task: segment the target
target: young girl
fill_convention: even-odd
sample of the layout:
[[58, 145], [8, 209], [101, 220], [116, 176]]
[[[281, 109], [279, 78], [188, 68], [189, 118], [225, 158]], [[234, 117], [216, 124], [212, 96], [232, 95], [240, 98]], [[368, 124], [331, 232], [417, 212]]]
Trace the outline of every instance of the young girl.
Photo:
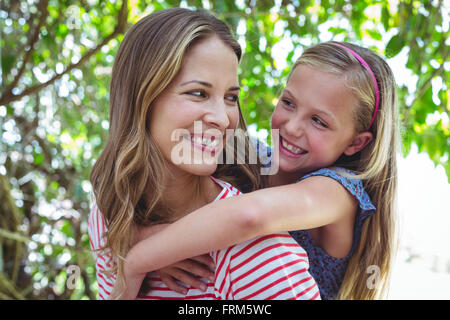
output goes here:
[[[308, 48], [295, 64], [272, 117], [272, 129], [279, 130], [279, 138], [274, 143], [274, 149], [279, 151], [277, 174], [269, 177], [270, 188], [259, 190], [230, 199], [212, 203], [190, 214], [133, 247], [126, 258], [130, 274], [154, 270], [176, 261], [230, 245], [259, 235], [286, 230], [307, 250], [311, 264], [311, 273], [318, 283], [322, 299], [372, 299], [381, 297], [387, 284], [394, 246], [394, 231], [397, 177], [396, 153], [399, 146], [397, 110], [395, 106], [395, 84], [392, 72], [384, 60], [369, 50], [348, 43], [328, 42]], [[189, 235], [182, 232], [190, 229]]]
[[[96, 201], [89, 219], [89, 233], [96, 264], [100, 298], [135, 298], [144, 277], [129, 277], [128, 264], [123, 262], [131, 245], [148, 235], [143, 226], [172, 222], [210, 202], [239, 195], [239, 191], [221, 179], [235, 178], [236, 182], [258, 186], [257, 166], [241, 165], [217, 165], [218, 158], [226, 141], [224, 134], [228, 129], [245, 128], [238, 102], [239, 87], [237, 73], [241, 50], [224, 23], [206, 12], [176, 8], [156, 12], [142, 19], [129, 30], [119, 48], [114, 65], [111, 83], [110, 135], [106, 146], [94, 167], [91, 175]], [[320, 299], [316, 283], [309, 273], [306, 252], [286, 233], [256, 238], [232, 247], [211, 253], [216, 266], [214, 277], [205, 292], [191, 287], [181, 294], [171, 291], [156, 274], [151, 274], [152, 287], [142, 289], [141, 299]], [[199, 262], [208, 262], [203, 258], [197, 258]], [[184, 230], [186, 236], [190, 230]]]

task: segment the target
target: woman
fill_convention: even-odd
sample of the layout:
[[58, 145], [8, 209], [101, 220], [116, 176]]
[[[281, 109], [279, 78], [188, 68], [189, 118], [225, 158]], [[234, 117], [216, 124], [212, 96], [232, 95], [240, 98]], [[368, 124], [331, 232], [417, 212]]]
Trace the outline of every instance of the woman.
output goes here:
[[[139, 231], [142, 226], [172, 222], [213, 201], [240, 193], [224, 180], [242, 185], [249, 184], [255, 189], [261, 185], [257, 177], [258, 166], [242, 165], [218, 165], [218, 158], [226, 141], [224, 134], [228, 129], [246, 129], [238, 103], [239, 87], [237, 73], [241, 50], [226, 24], [206, 12], [177, 8], [159, 11], [143, 18], [128, 31], [118, 51], [113, 70], [111, 88], [110, 136], [106, 146], [94, 167], [91, 176], [97, 205], [93, 207], [90, 218], [89, 231], [96, 261], [100, 298], [135, 298], [146, 274], [145, 270], [136, 277], [128, 278], [132, 259], [123, 260], [132, 245], [148, 235]], [[145, 289], [140, 297], [151, 299], [177, 298], [184, 299], [264, 299], [316, 299], [320, 297], [315, 282], [309, 274], [306, 253], [286, 233], [253, 239], [249, 242], [214, 252], [212, 256], [216, 263], [215, 277], [206, 294], [201, 294], [191, 287], [185, 294], [178, 294], [165, 287], [162, 294], [155, 294], [155, 286]], [[134, 250], [138, 259], [146, 259], [145, 251]], [[236, 139], [245, 139], [245, 135], [238, 135]], [[164, 285], [158, 282], [158, 288]]]

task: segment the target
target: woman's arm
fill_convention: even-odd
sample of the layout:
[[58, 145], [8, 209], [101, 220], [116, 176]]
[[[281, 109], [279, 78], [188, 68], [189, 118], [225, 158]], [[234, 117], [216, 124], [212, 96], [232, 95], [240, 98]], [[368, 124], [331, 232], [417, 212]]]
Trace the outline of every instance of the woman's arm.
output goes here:
[[335, 180], [327, 177], [315, 176], [294, 184], [265, 189], [213, 202], [189, 214], [158, 233], [136, 244], [127, 254], [126, 271], [130, 279], [138, 279], [147, 272], [155, 270], [178, 261], [232, 245], [252, 238], [256, 236], [284, 231], [314, 228], [335, 223], [356, 210], [357, 203], [351, 194]]

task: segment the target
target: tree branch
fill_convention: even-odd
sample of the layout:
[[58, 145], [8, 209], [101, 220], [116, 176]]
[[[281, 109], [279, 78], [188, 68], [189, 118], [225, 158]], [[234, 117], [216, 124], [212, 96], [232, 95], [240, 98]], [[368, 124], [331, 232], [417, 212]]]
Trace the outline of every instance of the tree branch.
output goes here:
[[4, 93], [0, 98], [0, 105], [6, 105], [10, 103], [21, 99], [24, 97], [37, 92], [48, 86], [53, 84], [56, 80], [60, 79], [63, 75], [68, 73], [72, 70], [80, 66], [88, 60], [92, 56], [111, 40], [117, 36], [118, 34], [123, 33], [127, 25], [127, 20], [128, 12], [127, 1], [123, 0], [122, 6], [118, 14], [118, 22], [113, 32], [108, 36], [98, 45], [94, 48], [90, 50], [76, 63], [70, 65], [61, 73], [57, 74], [50, 79], [46, 82], [35, 85], [24, 89], [21, 93], [16, 95], [12, 93], [12, 88]]
[[23, 300], [25, 299], [23, 295], [19, 292], [16, 289], [14, 283], [13, 283], [8, 279], [5, 277], [3, 273], [0, 273], [0, 286], [4, 288], [12, 294], [16, 299]]
[[13, 300], [13, 298], [7, 295], [2, 292], [0, 292], [0, 300]]
[[[423, 82], [424, 84], [417, 92], [415, 96], [415, 98], [411, 104], [409, 109], [422, 97], [431, 85], [431, 80], [437, 76], [441, 75], [441, 74], [444, 70], [444, 63], [443, 63], [438, 67], [440, 68], [435, 69], [432, 74], [428, 77], [428, 79]], [[445, 54], [444, 53], [443, 61], [446, 61], [449, 54], [447, 50]]]
[[47, 17], [48, 13], [47, 7], [48, 3], [48, 0], [42, 0], [39, 4], [39, 9], [42, 13], [39, 19], [38, 23], [32, 32], [30, 36], [27, 44], [24, 48], [29, 47], [28, 52], [27, 50], [19, 71], [18, 72], [11, 83], [4, 91], [8, 93], [12, 91], [12, 89], [16, 86], [24, 72], [27, 64], [34, 50], [34, 47], [39, 38], [40, 30], [44, 23]]
[[11, 231], [0, 228], [0, 238], [4, 238], [17, 241], [20, 242], [27, 243], [33, 240], [16, 232], [11, 232]]

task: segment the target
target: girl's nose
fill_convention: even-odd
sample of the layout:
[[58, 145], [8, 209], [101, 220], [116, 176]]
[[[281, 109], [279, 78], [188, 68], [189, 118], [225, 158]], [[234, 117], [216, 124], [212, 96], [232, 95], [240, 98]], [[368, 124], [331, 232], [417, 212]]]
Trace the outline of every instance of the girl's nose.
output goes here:
[[295, 117], [290, 119], [289, 120], [285, 125], [285, 133], [294, 138], [300, 138], [304, 131], [302, 120]]

